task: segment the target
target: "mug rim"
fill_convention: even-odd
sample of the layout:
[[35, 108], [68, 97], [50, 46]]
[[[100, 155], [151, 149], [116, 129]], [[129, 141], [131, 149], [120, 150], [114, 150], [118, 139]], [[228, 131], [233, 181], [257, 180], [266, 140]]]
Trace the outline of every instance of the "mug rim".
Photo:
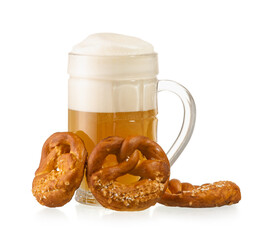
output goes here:
[[157, 57], [158, 55], [159, 54], [155, 52], [146, 54], [141, 54], [125, 55], [97, 55], [85, 54], [81, 54], [70, 52], [67, 54], [70, 56], [76, 56], [89, 57], [106, 58], [115, 58], [113, 57], [123, 58], [121, 57], [125, 58], [142, 57], [150, 57], [152, 56]]

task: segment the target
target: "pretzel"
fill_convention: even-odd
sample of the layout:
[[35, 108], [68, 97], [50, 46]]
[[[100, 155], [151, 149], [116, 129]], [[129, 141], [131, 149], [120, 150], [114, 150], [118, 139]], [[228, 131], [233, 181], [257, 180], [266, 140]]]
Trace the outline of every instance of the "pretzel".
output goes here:
[[189, 184], [191, 183], [181, 183], [178, 179], [173, 179], [169, 181], [168, 187], [166, 191], [159, 201], [162, 204], [168, 206], [190, 207], [193, 208], [216, 207], [225, 205], [229, 205], [234, 204], [239, 202], [241, 198], [240, 188], [234, 183], [230, 181], [222, 181], [216, 182], [212, 184], [204, 184], [200, 186]]
[[[162, 149], [158, 144], [144, 136], [138, 136], [125, 138], [117, 137], [108, 137], [101, 141], [93, 150], [88, 159], [87, 174], [87, 179], [88, 185], [97, 201], [103, 206], [114, 210], [125, 211], [134, 211], [143, 210], [155, 204], [163, 194], [167, 187], [170, 171], [170, 166], [166, 155]], [[141, 177], [138, 182], [127, 184], [121, 183], [115, 180], [120, 176], [127, 174], [127, 173]], [[118, 164], [111, 167], [102, 168], [105, 159], [108, 154], [115, 154], [117, 158]], [[144, 156], [142, 158], [141, 152]]]
[[50, 207], [58, 207], [62, 206], [71, 200], [75, 191], [79, 186], [83, 177], [85, 163], [87, 156], [87, 152], [81, 139], [73, 133], [65, 132], [58, 132], [50, 136], [43, 145], [39, 168], [36, 170], [34, 179], [32, 185], [32, 193], [40, 204]]

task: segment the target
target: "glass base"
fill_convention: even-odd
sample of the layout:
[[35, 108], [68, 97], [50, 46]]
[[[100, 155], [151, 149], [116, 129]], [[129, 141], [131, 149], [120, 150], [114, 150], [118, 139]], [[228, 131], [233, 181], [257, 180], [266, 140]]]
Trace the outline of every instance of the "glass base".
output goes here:
[[75, 199], [78, 202], [82, 204], [90, 205], [95, 206], [100, 206], [100, 205], [96, 199], [95, 199], [93, 195], [90, 191], [86, 191], [79, 188], [76, 192]]

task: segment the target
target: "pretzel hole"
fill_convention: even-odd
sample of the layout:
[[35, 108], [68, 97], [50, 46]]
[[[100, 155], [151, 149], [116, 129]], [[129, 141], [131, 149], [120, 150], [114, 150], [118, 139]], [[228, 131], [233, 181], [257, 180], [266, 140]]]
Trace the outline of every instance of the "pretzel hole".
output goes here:
[[125, 175], [118, 177], [116, 180], [121, 183], [129, 185], [127, 184], [131, 184], [139, 181], [140, 180], [140, 176], [136, 176], [129, 174], [125, 174]]
[[69, 153], [70, 151], [70, 145], [66, 144], [62, 144], [61, 146], [62, 148], [62, 153]]
[[53, 168], [53, 170], [57, 173], [59, 173], [61, 170], [59, 165], [60, 163], [59, 164], [59, 159], [57, 159]]
[[106, 158], [103, 164], [102, 168], [110, 167], [118, 165], [118, 163], [116, 155], [112, 154], [109, 154]]

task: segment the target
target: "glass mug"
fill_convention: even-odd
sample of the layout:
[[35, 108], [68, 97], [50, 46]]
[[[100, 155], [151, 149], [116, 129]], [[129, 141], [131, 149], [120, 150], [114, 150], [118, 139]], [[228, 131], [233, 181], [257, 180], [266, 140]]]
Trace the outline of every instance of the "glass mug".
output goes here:
[[[167, 154], [171, 165], [176, 161], [188, 142], [192, 134], [195, 122], [196, 113], [194, 100], [188, 90], [176, 82], [167, 80], [157, 80], [156, 75], [158, 74], [157, 53], [135, 55], [115, 56], [101, 56], [85, 55], [70, 53], [68, 71], [70, 76], [68, 87], [68, 102], [69, 107], [68, 112], [68, 130], [75, 133], [83, 139], [89, 155], [99, 141], [109, 136], [119, 136], [124, 137], [134, 135], [143, 135], [155, 141], [157, 140], [157, 93], [161, 91], [169, 91], [178, 95], [182, 103], [184, 111], [184, 117], [179, 134]], [[75, 199], [80, 203], [92, 205], [98, 204], [90, 191], [84, 175], [83, 180], [79, 189], [77, 190]], [[130, 183], [138, 180], [138, 177], [127, 174], [117, 179], [117, 180], [123, 183]], [[115, 156], [109, 155], [106, 159], [104, 166], [111, 166], [117, 163]]]

